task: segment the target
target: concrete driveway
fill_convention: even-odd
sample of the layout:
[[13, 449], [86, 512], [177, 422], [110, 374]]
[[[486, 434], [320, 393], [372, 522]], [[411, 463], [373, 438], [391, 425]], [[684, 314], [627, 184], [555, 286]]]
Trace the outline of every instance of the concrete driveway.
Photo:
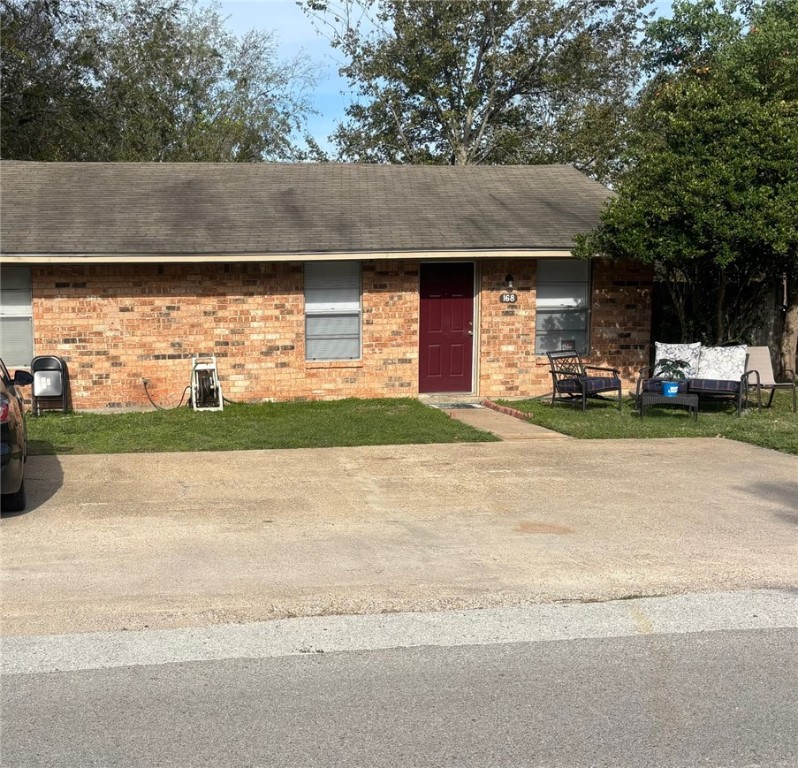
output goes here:
[[485, 607], [562, 600], [601, 600], [629, 596], [798, 585], [798, 458], [722, 439], [603, 441], [549, 440], [476, 444], [209, 453], [34, 457], [29, 461], [29, 512], [2, 518], [3, 634], [11, 635], [193, 626], [301, 615]]

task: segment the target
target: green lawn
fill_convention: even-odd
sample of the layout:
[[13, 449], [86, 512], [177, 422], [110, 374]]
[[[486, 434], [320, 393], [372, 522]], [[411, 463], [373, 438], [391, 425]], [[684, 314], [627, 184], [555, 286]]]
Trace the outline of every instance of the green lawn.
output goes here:
[[[202, 451], [458, 442], [487, 442], [499, 439], [470, 427], [410, 398], [246, 405], [228, 404], [222, 412], [194, 411], [186, 407], [171, 410], [113, 414], [53, 413], [27, 418], [30, 454]], [[561, 404], [553, 406], [546, 400], [498, 401], [526, 413], [533, 423], [579, 438], [596, 439], [683, 437], [725, 437], [798, 455], [798, 415], [791, 412], [787, 393], [777, 393], [772, 409], [748, 410], [739, 419], [731, 405], [702, 403], [697, 423], [682, 408], [650, 408], [642, 420], [627, 399], [622, 413], [610, 402], [591, 402], [585, 414], [577, 407]]]
[[798, 454], [798, 414], [791, 413], [788, 393], [777, 392], [771, 409], [763, 409], [761, 414], [754, 409], [744, 411], [741, 417], [737, 417], [735, 408], [729, 403], [701, 403], [696, 423], [684, 408], [648, 408], [643, 419], [633, 410], [632, 400], [627, 399], [620, 415], [615, 403], [590, 401], [584, 414], [579, 407], [568, 404], [551, 404], [549, 400], [497, 401], [502, 404], [529, 414], [529, 420], [536, 424], [577, 438], [600, 439], [687, 437], [723, 437], [774, 449], [787, 453]]
[[458, 422], [441, 411], [425, 406], [413, 399], [383, 399], [369, 400], [350, 399], [330, 402], [281, 403], [248, 405], [238, 404], [226, 405], [223, 411], [194, 411], [186, 407], [170, 410], [115, 414], [51, 413], [27, 419], [30, 454], [38, 454], [203, 451], [459, 442], [490, 442], [499, 438]]

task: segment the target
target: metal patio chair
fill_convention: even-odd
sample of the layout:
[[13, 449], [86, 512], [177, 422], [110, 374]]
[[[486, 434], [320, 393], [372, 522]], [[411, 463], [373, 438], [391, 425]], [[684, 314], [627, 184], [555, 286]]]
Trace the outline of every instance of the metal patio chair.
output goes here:
[[[568, 350], [564, 351], [547, 352], [552, 380], [552, 404], [561, 401], [571, 402], [580, 401], [582, 410], [585, 411], [588, 398], [602, 399], [599, 394], [606, 392], [616, 392], [619, 412], [622, 408], [622, 383], [619, 369], [585, 365], [577, 351]], [[598, 372], [599, 376], [592, 373]]]
[[787, 380], [778, 383], [775, 379], [769, 347], [763, 346], [758, 347], [748, 347], [748, 354], [747, 369], [758, 374], [751, 383], [752, 387], [759, 390], [770, 390], [770, 395], [765, 407], [771, 407], [776, 389], [792, 390], [792, 411], [797, 412], [796, 379], [795, 371], [789, 370], [785, 372]]
[[41, 415], [43, 405], [59, 407], [66, 414], [68, 406], [68, 371], [66, 363], [62, 358], [49, 355], [33, 357], [31, 364], [31, 373], [34, 379], [32, 389], [32, 410], [35, 416]]

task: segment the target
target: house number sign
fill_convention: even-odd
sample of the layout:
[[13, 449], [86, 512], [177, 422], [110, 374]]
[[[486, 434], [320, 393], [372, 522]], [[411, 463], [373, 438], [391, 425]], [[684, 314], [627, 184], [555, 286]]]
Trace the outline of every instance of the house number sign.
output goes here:
[[500, 303], [505, 304], [513, 304], [517, 302], [517, 295], [514, 293], [510, 293], [506, 292], [500, 294]]

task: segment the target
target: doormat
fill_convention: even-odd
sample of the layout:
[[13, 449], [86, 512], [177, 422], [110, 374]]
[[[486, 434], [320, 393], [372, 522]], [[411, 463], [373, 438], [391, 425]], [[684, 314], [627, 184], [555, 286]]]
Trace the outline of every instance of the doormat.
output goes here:
[[471, 403], [439, 403], [432, 406], [441, 409], [479, 409], [484, 407], [479, 404]]

